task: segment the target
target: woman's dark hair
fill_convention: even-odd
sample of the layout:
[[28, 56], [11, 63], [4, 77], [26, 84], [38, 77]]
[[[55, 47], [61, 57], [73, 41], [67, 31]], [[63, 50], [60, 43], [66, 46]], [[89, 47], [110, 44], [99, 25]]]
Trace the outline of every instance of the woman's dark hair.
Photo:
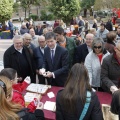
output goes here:
[[107, 43], [113, 43], [111, 42], [115, 41], [116, 36], [117, 36], [116, 32], [112, 31], [111, 30], [108, 34], [107, 32]]
[[0, 73], [1, 76], [5, 76], [11, 80], [14, 80], [17, 72], [15, 69], [11, 68], [4, 68]]
[[86, 67], [82, 64], [76, 63], [71, 69], [69, 73], [68, 78], [65, 85], [65, 89], [63, 91], [61, 95], [61, 101], [64, 107], [66, 112], [75, 112], [76, 114], [77, 109], [76, 107], [78, 106], [76, 104], [77, 102], [79, 98], [82, 102], [80, 103], [84, 105], [86, 101], [86, 94], [87, 90], [90, 91], [91, 91], [91, 88], [89, 82], [89, 78], [88, 73]]
[[64, 30], [61, 26], [57, 26], [54, 30], [54, 33], [61, 34], [59, 35], [63, 34], [64, 36]]
[[103, 23], [101, 23], [100, 26], [104, 26], [105, 29], [106, 25]]

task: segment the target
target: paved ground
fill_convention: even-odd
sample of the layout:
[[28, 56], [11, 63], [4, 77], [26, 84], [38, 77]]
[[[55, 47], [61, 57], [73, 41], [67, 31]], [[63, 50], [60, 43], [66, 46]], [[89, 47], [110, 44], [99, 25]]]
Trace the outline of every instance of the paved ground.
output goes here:
[[3, 69], [3, 55], [6, 49], [11, 45], [12, 45], [12, 40], [6, 39], [0, 39], [0, 70]]

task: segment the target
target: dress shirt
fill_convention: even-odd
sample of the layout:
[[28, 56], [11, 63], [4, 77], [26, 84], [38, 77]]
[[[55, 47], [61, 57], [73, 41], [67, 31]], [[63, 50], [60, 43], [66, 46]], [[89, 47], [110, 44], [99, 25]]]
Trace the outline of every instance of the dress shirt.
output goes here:
[[89, 52], [93, 51], [92, 50], [91, 47], [88, 47], [87, 45], [88, 51]]

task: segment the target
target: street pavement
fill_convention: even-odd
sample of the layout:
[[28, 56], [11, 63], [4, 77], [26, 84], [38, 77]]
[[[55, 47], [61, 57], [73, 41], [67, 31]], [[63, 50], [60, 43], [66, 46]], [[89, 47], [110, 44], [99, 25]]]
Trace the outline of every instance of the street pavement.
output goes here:
[[3, 68], [3, 56], [6, 49], [12, 45], [12, 40], [8, 39], [0, 39], [0, 72]]

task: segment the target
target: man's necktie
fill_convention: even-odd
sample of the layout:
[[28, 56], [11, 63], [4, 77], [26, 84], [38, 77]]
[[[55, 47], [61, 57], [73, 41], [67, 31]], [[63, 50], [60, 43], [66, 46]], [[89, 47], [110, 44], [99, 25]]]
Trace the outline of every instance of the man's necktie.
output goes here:
[[51, 50], [51, 60], [53, 64], [54, 56], [54, 50]]

